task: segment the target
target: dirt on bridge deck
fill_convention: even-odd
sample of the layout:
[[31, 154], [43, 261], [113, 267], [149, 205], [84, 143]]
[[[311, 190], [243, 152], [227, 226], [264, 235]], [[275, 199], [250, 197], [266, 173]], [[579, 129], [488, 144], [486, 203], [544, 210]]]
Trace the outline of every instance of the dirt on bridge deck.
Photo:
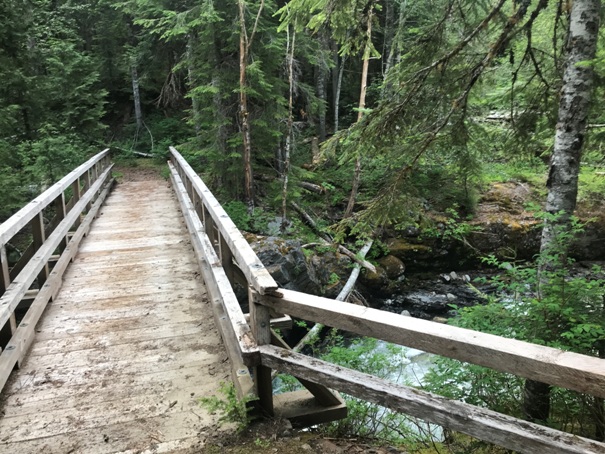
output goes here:
[[221, 382], [230, 381], [228, 358], [215, 327], [212, 313], [176, 200], [168, 183], [152, 171], [128, 173], [115, 187], [65, 276], [63, 286], [56, 300], [50, 303], [37, 328], [33, 346], [20, 370], [15, 371], [0, 397], [0, 454], [50, 453], [146, 453], [203, 452], [205, 440], [227, 430], [218, 426], [218, 415], [210, 415], [199, 403], [199, 397], [217, 394]]

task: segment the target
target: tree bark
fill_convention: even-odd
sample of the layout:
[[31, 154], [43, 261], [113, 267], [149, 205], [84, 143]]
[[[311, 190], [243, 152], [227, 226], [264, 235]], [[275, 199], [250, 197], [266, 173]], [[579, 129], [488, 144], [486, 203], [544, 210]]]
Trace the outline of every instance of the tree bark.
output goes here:
[[342, 83], [346, 61], [346, 56], [343, 56], [340, 60], [338, 74], [336, 84], [336, 90], [334, 96], [334, 134], [339, 130], [339, 108]]
[[286, 138], [284, 150], [283, 168], [282, 175], [282, 220], [280, 229], [283, 234], [287, 227], [287, 196], [290, 160], [290, 152], [292, 143], [293, 125], [293, 110], [294, 78], [293, 66], [296, 31], [296, 21], [292, 30], [292, 35], [291, 40], [288, 32], [288, 45], [286, 53], [286, 57], [288, 68], [289, 89], [288, 98], [288, 114]]
[[[190, 91], [196, 87], [196, 82], [194, 66], [193, 48], [194, 42], [194, 37], [193, 33], [189, 33], [187, 37], [186, 53], [187, 59], [187, 67], [188, 83]], [[191, 95], [192, 109], [192, 113], [194, 128], [197, 137], [199, 138], [201, 129], [200, 120], [199, 101], [195, 95]]]
[[[358, 110], [357, 123], [363, 118], [363, 109], [365, 109], [367, 86], [368, 72], [371, 48], [372, 21], [373, 17], [373, 3], [369, 8], [367, 20], [366, 41], [364, 50], [362, 71], [360, 96]], [[352, 188], [347, 207], [344, 214], [344, 218], [351, 217], [357, 196], [361, 175], [361, 157], [359, 154], [356, 159], [354, 175], [352, 183]]]
[[131, 63], [131, 74], [133, 94], [134, 107], [135, 113], [135, 117], [137, 128], [137, 133], [142, 127], [143, 120], [142, 119], [142, 114], [138, 74], [136, 64], [133, 60]]
[[244, 190], [246, 203], [250, 212], [254, 209], [253, 175], [251, 161], [251, 144], [248, 106], [247, 105], [246, 80], [246, 73], [248, 58], [248, 43], [245, 19], [245, 0], [238, 0], [240, 32], [239, 67], [239, 112], [242, 137], [244, 169]]
[[[554, 147], [547, 184], [548, 192], [545, 210], [557, 218], [545, 220], [541, 241], [541, 255], [547, 257], [553, 252], [565, 255], [567, 251], [561, 251], [557, 239], [559, 232], [570, 229], [570, 219], [576, 206], [580, 165], [594, 79], [592, 66], [579, 64], [595, 59], [600, 17], [600, 0], [575, 0], [571, 6], [563, 83], [560, 97]], [[531, 421], [547, 421], [550, 405], [550, 387], [545, 384], [526, 379], [523, 406], [526, 418]], [[548, 260], [541, 264], [542, 269], [547, 269], [549, 265]]]
[[329, 41], [325, 31], [322, 31], [320, 37], [320, 41], [322, 48], [320, 52], [320, 60], [316, 67], [316, 95], [320, 101], [318, 115], [318, 122], [317, 133], [320, 143], [325, 142], [327, 134], [326, 119], [327, 91], [328, 65], [324, 57], [330, 53], [329, 45]]

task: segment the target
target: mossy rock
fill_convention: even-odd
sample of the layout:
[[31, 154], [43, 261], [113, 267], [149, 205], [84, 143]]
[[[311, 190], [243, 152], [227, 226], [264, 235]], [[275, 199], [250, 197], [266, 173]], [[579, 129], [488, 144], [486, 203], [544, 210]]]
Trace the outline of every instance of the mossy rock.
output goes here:
[[361, 282], [367, 287], [374, 290], [384, 290], [388, 286], [389, 282], [389, 278], [385, 269], [380, 266], [376, 266], [376, 272], [372, 272], [368, 270], [364, 271], [361, 276]]
[[432, 248], [427, 245], [409, 242], [403, 239], [395, 238], [391, 238], [385, 242], [391, 254], [405, 263], [410, 260], [415, 260], [430, 259], [432, 254]]
[[379, 265], [385, 270], [389, 279], [396, 279], [402, 275], [405, 271], [405, 264], [400, 259], [393, 255], [388, 255], [378, 260]]

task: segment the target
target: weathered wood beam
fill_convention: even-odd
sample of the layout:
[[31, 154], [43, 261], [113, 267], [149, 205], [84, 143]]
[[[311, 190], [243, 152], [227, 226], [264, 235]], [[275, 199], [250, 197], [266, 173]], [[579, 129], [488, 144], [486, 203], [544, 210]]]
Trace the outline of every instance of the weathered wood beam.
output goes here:
[[277, 291], [278, 285], [265, 268], [241, 233], [211, 192], [186, 161], [174, 147], [169, 147], [176, 166], [185, 174], [185, 180], [190, 181], [193, 189], [200, 198], [231, 251], [240, 268], [244, 273], [248, 281], [261, 295]]
[[331, 326], [365, 336], [372, 337], [509, 373], [600, 397], [605, 397], [605, 359], [588, 356], [493, 335], [382, 311], [284, 289], [280, 289], [280, 297], [265, 296], [261, 301], [275, 310], [310, 321], [327, 323]]
[[605, 450], [605, 444], [517, 419], [492, 411], [460, 402], [450, 400], [434, 394], [408, 387], [395, 384], [382, 379], [323, 361], [269, 345], [259, 346], [262, 364], [279, 371], [314, 382], [323, 384], [355, 397], [437, 424], [510, 449], [529, 454], [602, 454]]

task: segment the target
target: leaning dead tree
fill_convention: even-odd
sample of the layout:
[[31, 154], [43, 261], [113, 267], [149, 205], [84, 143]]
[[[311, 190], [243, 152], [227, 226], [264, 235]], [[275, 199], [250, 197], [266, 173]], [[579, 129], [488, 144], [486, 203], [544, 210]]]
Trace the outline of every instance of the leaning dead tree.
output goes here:
[[[356, 263], [347, 281], [336, 298], [337, 301], [346, 301], [353, 290], [360, 274], [361, 268], [360, 264]], [[304, 346], [314, 341], [319, 335], [325, 325], [318, 323], [316, 323], [313, 327], [297, 344], [292, 350], [296, 352], [300, 352]], [[363, 259], [369, 251], [373, 243], [373, 240], [369, 240], [362, 248], [358, 254], [361, 259]]]

